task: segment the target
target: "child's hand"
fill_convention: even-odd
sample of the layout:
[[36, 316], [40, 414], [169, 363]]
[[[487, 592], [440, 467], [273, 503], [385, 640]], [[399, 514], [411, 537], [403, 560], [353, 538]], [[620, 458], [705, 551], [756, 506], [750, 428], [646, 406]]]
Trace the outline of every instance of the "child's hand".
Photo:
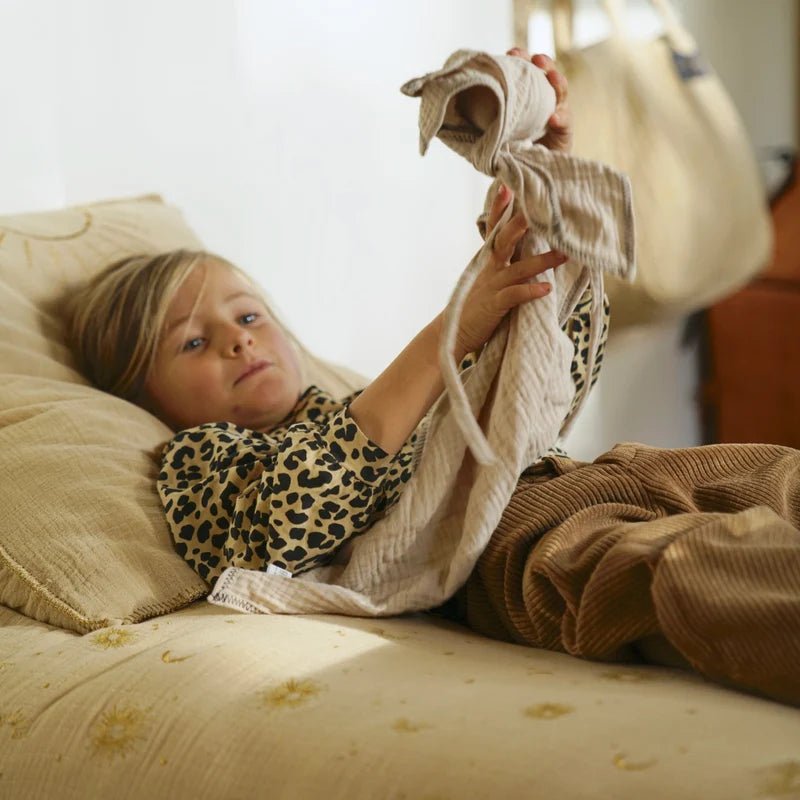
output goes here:
[[[551, 251], [525, 259], [514, 261], [516, 247], [527, 230], [524, 216], [518, 212], [499, 230], [494, 242], [492, 255], [470, 289], [463, 307], [456, 342], [457, 361], [479, 348], [488, 340], [506, 314], [513, 308], [526, 302], [544, 297], [552, 288], [549, 283], [529, 281], [539, 274], [566, 262], [567, 257], [557, 251]], [[492, 230], [497, 224], [505, 208], [512, 199], [512, 193], [505, 187], [501, 187], [495, 198], [488, 219], [488, 230]]]
[[555, 90], [557, 106], [554, 112], [549, 119], [547, 133], [536, 142], [550, 149], [565, 152], [570, 152], [572, 140], [571, 114], [568, 102], [568, 86], [567, 79], [556, 68], [554, 61], [548, 56], [544, 54], [537, 54], [530, 56], [523, 48], [515, 47], [507, 51], [507, 55], [522, 57], [545, 71], [548, 81]]

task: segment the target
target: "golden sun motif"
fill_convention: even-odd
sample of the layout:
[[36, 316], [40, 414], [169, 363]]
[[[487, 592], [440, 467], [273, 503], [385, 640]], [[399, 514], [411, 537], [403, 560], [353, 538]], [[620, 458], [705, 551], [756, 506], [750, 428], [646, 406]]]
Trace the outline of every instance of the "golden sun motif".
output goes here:
[[277, 687], [259, 693], [265, 706], [272, 708], [295, 708], [307, 702], [321, 692], [323, 687], [314, 681], [306, 680], [289, 679]]
[[614, 681], [636, 683], [651, 680], [651, 676], [642, 672], [626, 671], [610, 671], [599, 674], [601, 678]]
[[133, 705], [115, 706], [109, 711], [103, 714], [91, 731], [91, 739], [94, 746], [94, 754], [113, 759], [118, 756], [123, 758], [135, 749], [139, 741], [144, 740], [147, 728], [149, 724], [150, 708], [140, 708]]
[[576, 710], [572, 706], [563, 704], [553, 703], [546, 703], [526, 707], [524, 711], [525, 716], [538, 719], [555, 719], [570, 713]]
[[31, 720], [24, 715], [21, 710], [18, 709], [13, 712], [5, 714], [0, 714], [0, 726], [7, 725], [11, 728], [11, 739], [23, 739], [30, 731]]
[[778, 763], [761, 770], [763, 782], [761, 795], [769, 797], [785, 797], [789, 798], [800, 796], [800, 761], [794, 760]]
[[118, 628], [110, 628], [110, 629], [98, 632], [91, 637], [90, 641], [95, 645], [104, 649], [109, 649], [122, 647], [131, 643], [136, 640], [137, 636], [135, 633]]
[[659, 762], [657, 759], [652, 759], [640, 762], [629, 762], [625, 753], [617, 753], [613, 758], [612, 763], [619, 769], [627, 771], [642, 771], [650, 768]]
[[171, 650], [167, 650], [162, 653], [161, 658], [162, 662], [167, 663], [178, 663], [186, 660], [192, 657], [192, 654], [186, 656], [180, 657], [175, 657], [170, 655]]
[[398, 718], [391, 727], [397, 732], [406, 733], [415, 733], [432, 726], [424, 724], [413, 723], [406, 718]]

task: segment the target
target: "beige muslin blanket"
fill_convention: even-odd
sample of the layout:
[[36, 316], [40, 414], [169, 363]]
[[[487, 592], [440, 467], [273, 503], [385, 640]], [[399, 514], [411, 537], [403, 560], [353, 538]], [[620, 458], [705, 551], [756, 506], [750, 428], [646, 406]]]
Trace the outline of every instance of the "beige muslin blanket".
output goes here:
[[495, 179], [485, 199], [488, 209], [500, 180], [514, 192], [515, 204], [506, 209], [501, 224], [520, 209], [531, 227], [522, 244], [523, 256], [556, 248], [569, 255], [570, 262], [543, 276], [554, 288], [547, 297], [512, 311], [487, 344], [476, 364], [459, 378], [452, 353], [458, 317], [466, 293], [489, 256], [495, 233], [490, 234], [460, 278], [447, 308], [441, 356], [446, 389], [427, 417], [427, 432], [420, 440], [415, 472], [391, 512], [346, 546], [344, 562], [318, 568], [293, 578], [234, 568], [224, 571], [208, 601], [252, 613], [337, 613], [382, 616], [435, 607], [452, 595], [466, 580], [497, 525], [523, 470], [549, 450], [571, 422], [573, 345], [562, 328], [588, 284], [593, 288], [594, 306], [588, 375], [592, 372], [599, 330], [604, 271], [632, 279], [634, 268], [634, 243], [630, 186], [625, 176], [606, 166], [549, 150], [534, 142], [542, 136], [556, 99], [543, 71], [521, 58], [461, 50], [450, 56], [442, 69], [404, 84], [403, 93], [421, 97], [420, 118], [421, 149], [423, 154], [434, 135], [470, 161], [476, 169]]

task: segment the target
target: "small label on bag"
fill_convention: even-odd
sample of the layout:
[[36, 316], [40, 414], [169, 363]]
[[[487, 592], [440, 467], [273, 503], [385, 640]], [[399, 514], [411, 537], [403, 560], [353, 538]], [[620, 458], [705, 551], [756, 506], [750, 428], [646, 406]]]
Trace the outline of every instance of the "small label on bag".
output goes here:
[[267, 564], [266, 574], [271, 575], [276, 575], [284, 577], [291, 578], [293, 573], [283, 568], [277, 566], [273, 564]]
[[708, 74], [710, 70], [707, 64], [698, 51], [690, 54], [680, 53], [675, 50], [671, 50], [672, 58], [678, 74], [682, 81], [686, 82], [694, 78]]

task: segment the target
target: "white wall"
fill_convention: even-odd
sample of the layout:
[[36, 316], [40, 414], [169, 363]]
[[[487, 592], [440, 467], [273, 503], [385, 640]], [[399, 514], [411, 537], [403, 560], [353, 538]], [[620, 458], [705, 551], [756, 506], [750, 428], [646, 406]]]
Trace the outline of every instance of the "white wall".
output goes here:
[[452, 284], [480, 243], [475, 223], [488, 181], [437, 141], [423, 160], [418, 153], [417, 101], [399, 93], [402, 82], [438, 67], [459, 46], [501, 50], [509, 47], [510, 4], [481, 0], [411, 0], [402, 4], [356, 0], [309, 0], [301, 4], [269, 0], [0, 0], [0, 61], [4, 123], [0, 128], [0, 214], [156, 191], [181, 207], [208, 247], [238, 262], [261, 280], [289, 322], [313, 350], [375, 375], [446, 302]]
[[[156, 191], [181, 207], [208, 247], [233, 259], [257, 276], [310, 348], [374, 376], [445, 303], [454, 281], [480, 243], [474, 224], [488, 182], [437, 141], [424, 159], [418, 155], [417, 102], [398, 92], [403, 81], [438, 67], [449, 53], [462, 46], [501, 52], [511, 44], [511, 0], [307, 0], [303, 4], [257, 0], [0, 0], [0, 58], [3, 123], [0, 130], [0, 214]], [[694, 353], [680, 349], [681, 321], [644, 332], [614, 337], [599, 385], [568, 443], [575, 456], [588, 459], [623, 439], [675, 447], [698, 442]], [[686, 0], [690, 25], [735, 82], [732, 92], [759, 143], [783, 143], [791, 133], [790, 66], [796, 57], [794, 1], [708, 0]]]

